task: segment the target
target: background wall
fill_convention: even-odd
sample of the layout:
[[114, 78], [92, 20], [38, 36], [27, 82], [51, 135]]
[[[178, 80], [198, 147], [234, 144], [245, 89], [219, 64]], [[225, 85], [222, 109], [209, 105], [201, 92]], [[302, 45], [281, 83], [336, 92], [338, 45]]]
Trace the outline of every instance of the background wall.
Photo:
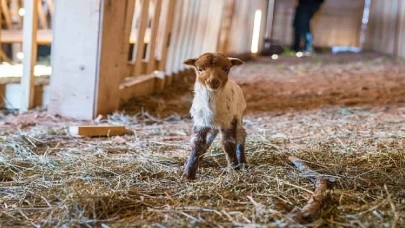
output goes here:
[[375, 51], [386, 54], [405, 57], [405, 0], [371, 0], [370, 14], [365, 45], [366, 49]]
[[[360, 46], [360, 39], [361, 23], [364, 7], [364, 0], [325, 0], [325, 1], [320, 11], [314, 16], [312, 23], [312, 27], [314, 35], [314, 46], [322, 47], [343, 46]], [[292, 24], [295, 10], [294, 1], [290, 0], [275, 0], [274, 20], [272, 32], [273, 38], [278, 40], [283, 44], [291, 44], [292, 42], [293, 31]]]

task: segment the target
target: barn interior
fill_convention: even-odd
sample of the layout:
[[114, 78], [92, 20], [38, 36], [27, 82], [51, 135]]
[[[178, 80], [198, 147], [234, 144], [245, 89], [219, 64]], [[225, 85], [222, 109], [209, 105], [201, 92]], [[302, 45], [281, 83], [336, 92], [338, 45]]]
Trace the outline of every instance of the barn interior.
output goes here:
[[[311, 22], [314, 40], [314, 52], [309, 55], [291, 50], [294, 29], [292, 25], [297, 1], [286, 0], [0, 0], [0, 227], [125, 227], [130, 226], [165, 227], [405, 227], [405, 0], [325, 0]], [[219, 138], [215, 140], [199, 167], [196, 181], [181, 179], [185, 161], [191, 150], [190, 140], [193, 123], [189, 113], [193, 98], [194, 70], [184, 65], [184, 60], [197, 57], [205, 52], [220, 52], [244, 61], [243, 65], [232, 68], [230, 78], [242, 88], [247, 105], [243, 122], [248, 134], [246, 148], [248, 167], [241, 170], [229, 169]]]

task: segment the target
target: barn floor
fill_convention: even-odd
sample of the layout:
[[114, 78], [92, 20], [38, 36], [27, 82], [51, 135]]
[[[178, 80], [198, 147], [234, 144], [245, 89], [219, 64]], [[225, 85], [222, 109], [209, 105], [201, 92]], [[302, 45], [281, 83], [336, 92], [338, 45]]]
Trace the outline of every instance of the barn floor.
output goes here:
[[0, 226], [83, 226], [122, 227], [131, 224], [161, 227], [246, 225], [252, 227], [259, 225], [281, 227], [300, 226], [292, 219], [295, 212], [302, 208], [311, 197], [314, 187], [287, 159], [290, 155], [305, 160], [311, 169], [332, 180], [320, 213], [303, 226], [360, 227], [405, 227], [405, 61], [372, 54], [341, 54], [316, 56], [305, 58], [282, 57], [275, 61], [263, 57], [233, 70], [232, 76], [243, 88], [248, 105], [245, 123], [248, 132], [247, 157], [251, 165], [248, 169], [239, 171], [225, 170], [226, 162], [217, 141], [204, 159], [196, 181], [188, 182], [180, 179], [183, 164], [190, 149], [189, 140], [191, 121], [187, 113], [192, 99], [192, 77], [187, 77], [164, 93], [149, 98], [133, 100], [124, 106], [125, 112], [112, 115], [102, 122], [126, 125], [134, 134], [121, 137], [103, 138], [72, 138], [65, 132], [68, 125], [92, 122], [70, 120], [37, 111], [18, 116], [0, 116]]

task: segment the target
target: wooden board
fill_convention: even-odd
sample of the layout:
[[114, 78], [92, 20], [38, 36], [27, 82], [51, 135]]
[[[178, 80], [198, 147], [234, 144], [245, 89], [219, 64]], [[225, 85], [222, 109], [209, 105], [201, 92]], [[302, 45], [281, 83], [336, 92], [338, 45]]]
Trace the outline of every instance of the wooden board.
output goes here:
[[[120, 95], [119, 88], [122, 76], [126, 74], [127, 59], [126, 52], [124, 49], [128, 47], [127, 35], [125, 29], [125, 23], [128, 22], [125, 14], [127, 10], [127, 4], [129, 0], [123, 0], [119, 1], [111, 0], [104, 0], [102, 3], [102, 16], [101, 14], [102, 27], [99, 36], [100, 45], [98, 51], [98, 56], [99, 64], [96, 73], [97, 77], [96, 84], [96, 99], [94, 115], [111, 113], [115, 111], [119, 108]], [[110, 20], [110, 18], [114, 18], [114, 20]]]
[[23, 72], [21, 80], [22, 90], [22, 104], [21, 111], [26, 111], [29, 109], [34, 108], [34, 72], [34, 67], [36, 63], [37, 55], [37, 44], [36, 40], [38, 13], [38, 0], [25, 0], [24, 5], [26, 10], [24, 23], [23, 38], [24, 36], [23, 49], [24, 56], [23, 63]]
[[[3, 34], [0, 39], [1, 42], [6, 43], [22, 43], [23, 39], [23, 31], [21, 30], [6, 30], [5, 29], [1, 30], [2, 35]], [[39, 29], [38, 31], [37, 29], [37, 34], [36, 38], [38, 44], [51, 44], [52, 40], [52, 30], [48, 29]]]
[[95, 94], [96, 88], [96, 71], [98, 64], [99, 35], [100, 29], [99, 23], [100, 19], [100, 4], [98, 0], [88, 0], [84, 5], [82, 0], [70, 0], [68, 1], [55, 1], [55, 9], [56, 13], [53, 18], [53, 33], [54, 39], [52, 45], [51, 61], [52, 71], [52, 76], [50, 82], [50, 93], [51, 98], [49, 106], [49, 112], [72, 118], [81, 119], [93, 119], [96, 100]]
[[102, 126], [100, 125], [96, 126], [92, 126], [88, 125], [90, 126], [70, 126], [69, 129], [69, 134], [72, 136], [96, 137], [104, 136], [111, 137], [109, 136], [125, 135], [127, 132], [125, 128], [125, 126]]

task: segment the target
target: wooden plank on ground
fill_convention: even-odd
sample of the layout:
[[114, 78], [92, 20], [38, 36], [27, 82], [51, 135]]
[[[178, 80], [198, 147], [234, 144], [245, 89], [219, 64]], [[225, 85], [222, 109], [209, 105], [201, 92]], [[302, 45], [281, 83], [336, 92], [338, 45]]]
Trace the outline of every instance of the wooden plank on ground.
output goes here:
[[73, 136], [94, 137], [107, 136], [107, 137], [121, 135], [125, 135], [127, 132], [125, 126], [106, 126], [98, 125], [96, 126], [86, 125], [84, 126], [70, 126], [69, 129], [69, 133], [72, 137]]
[[150, 42], [149, 42], [146, 54], [146, 58], [147, 64], [146, 74], [151, 73], [155, 70], [155, 59], [157, 34], [158, 30], [160, 17], [162, 5], [162, 0], [155, 0], [155, 8], [152, 20], [152, 29], [150, 38]]
[[25, 0], [24, 5], [26, 10], [24, 23], [23, 28], [23, 51], [24, 55], [23, 64], [23, 74], [21, 79], [22, 91], [22, 104], [21, 111], [26, 111], [29, 109], [34, 108], [34, 76], [33, 74], [36, 63], [37, 55], [37, 44], [36, 40], [38, 13], [37, 8], [38, 0]]
[[145, 45], [144, 39], [145, 37], [145, 33], [148, 21], [148, 12], [149, 4], [150, 0], [142, 0], [142, 7], [139, 19], [139, 24], [137, 37], [136, 41], [138, 42], [134, 45], [134, 57], [133, 61], [134, 65], [133, 74], [135, 76], [140, 75], [142, 72], [142, 67], [143, 57]]

